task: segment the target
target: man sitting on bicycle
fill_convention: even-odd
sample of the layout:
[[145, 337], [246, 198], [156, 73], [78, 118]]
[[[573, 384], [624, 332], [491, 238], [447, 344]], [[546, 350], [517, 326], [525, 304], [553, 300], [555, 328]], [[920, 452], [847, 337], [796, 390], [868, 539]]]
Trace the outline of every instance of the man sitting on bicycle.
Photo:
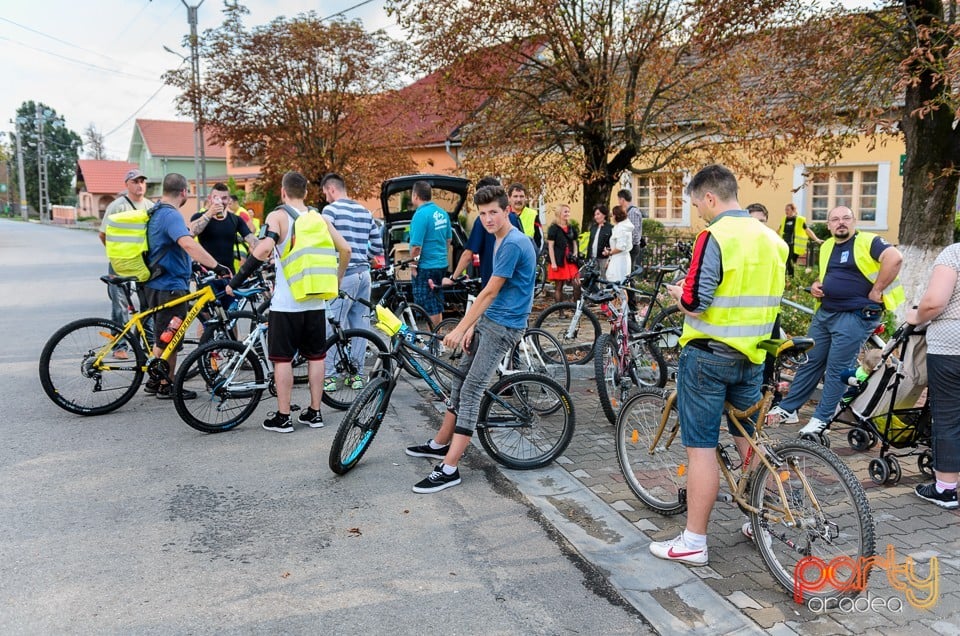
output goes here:
[[464, 381], [454, 376], [451, 394], [451, 405], [436, 436], [425, 444], [406, 448], [409, 456], [442, 459], [429, 476], [412, 487], [415, 493], [433, 493], [459, 484], [461, 480], [457, 466], [476, 428], [480, 401], [501, 359], [521, 338], [532, 306], [536, 263], [536, 255], [531, 241], [519, 230], [512, 226], [508, 218], [508, 197], [502, 186], [487, 186], [478, 189], [474, 197], [485, 230], [496, 238], [492, 276], [458, 325], [443, 339], [444, 347], [461, 346], [466, 353], [459, 369], [466, 374]]
[[[650, 551], [659, 558], [681, 561], [695, 566], [708, 564], [706, 534], [709, 517], [719, 491], [719, 472], [716, 455], [725, 400], [740, 410], [749, 408], [760, 399], [764, 353], [757, 345], [771, 336], [784, 288], [785, 263], [788, 247], [774, 232], [756, 221], [737, 203], [738, 187], [735, 176], [724, 166], [709, 165], [696, 174], [687, 187], [687, 194], [709, 226], [697, 236], [689, 273], [681, 286], [667, 285], [668, 290], [685, 315], [677, 377], [678, 411], [683, 445], [687, 453], [687, 528], [673, 540], [650, 543]], [[742, 458], [750, 445], [728, 424]], [[747, 434], [753, 434], [751, 422], [743, 421]]]

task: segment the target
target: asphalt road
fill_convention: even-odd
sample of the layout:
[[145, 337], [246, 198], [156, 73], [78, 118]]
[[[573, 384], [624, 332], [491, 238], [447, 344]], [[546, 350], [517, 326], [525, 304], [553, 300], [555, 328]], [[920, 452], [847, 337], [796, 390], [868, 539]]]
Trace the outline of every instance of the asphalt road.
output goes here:
[[[0, 410], [0, 633], [258, 633], [625, 634], [650, 633], [644, 622], [607, 584], [602, 573], [581, 559], [478, 451], [472, 450], [465, 461], [463, 485], [435, 495], [415, 495], [409, 488], [430, 470], [430, 460], [407, 458], [401, 448], [429, 438], [437, 413], [410, 389], [396, 392], [388, 421], [359, 467], [343, 478], [327, 469], [327, 452], [340, 415], [326, 408], [327, 428], [281, 435], [264, 431], [258, 425], [274, 405], [267, 399], [250, 421], [231, 432], [208, 437], [182, 424], [171, 404], [141, 394], [113, 414], [87, 419], [63, 412], [44, 396], [36, 373], [40, 349], [54, 329], [80, 316], [109, 316], [109, 302], [98, 276], [106, 269], [102, 249], [93, 232], [0, 220], [0, 335]], [[293, 401], [306, 402], [302, 388]]]

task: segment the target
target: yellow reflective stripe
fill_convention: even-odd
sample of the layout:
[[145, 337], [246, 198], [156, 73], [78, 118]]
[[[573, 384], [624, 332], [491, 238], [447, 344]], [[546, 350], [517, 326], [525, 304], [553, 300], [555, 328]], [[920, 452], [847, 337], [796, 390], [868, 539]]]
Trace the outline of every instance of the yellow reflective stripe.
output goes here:
[[759, 296], [741, 295], [743, 296], [721, 297], [715, 297], [709, 307], [716, 308], [762, 308], [779, 306], [782, 297], [776, 296]]
[[137, 231], [142, 231], [146, 227], [146, 223], [127, 223], [116, 221], [111, 218], [108, 222], [108, 226], [119, 229], [125, 229]]
[[775, 322], [773, 321], [757, 325], [746, 325], [724, 326], [709, 323], [699, 318], [688, 316], [685, 319], [688, 324], [702, 333], [712, 337], [719, 338], [768, 337], [772, 332]]
[[304, 247], [290, 253], [280, 260], [282, 267], [286, 267], [289, 264], [304, 256], [312, 255], [336, 257], [338, 253], [336, 249], [332, 248], [316, 247]]
[[292, 285], [308, 276], [319, 275], [331, 275], [336, 276], [337, 272], [337, 267], [310, 267], [312, 268], [307, 268], [289, 277], [287, 280], [288, 285]]

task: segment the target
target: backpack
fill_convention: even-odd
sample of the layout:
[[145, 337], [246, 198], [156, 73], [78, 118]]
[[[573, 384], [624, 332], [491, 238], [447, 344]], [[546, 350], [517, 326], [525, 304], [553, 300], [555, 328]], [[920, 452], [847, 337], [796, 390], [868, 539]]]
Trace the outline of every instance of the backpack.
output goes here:
[[294, 300], [298, 302], [321, 299], [326, 300], [338, 297], [338, 253], [336, 249], [326, 221], [318, 211], [311, 209], [305, 215], [288, 205], [281, 206], [292, 219], [289, 241], [280, 257], [280, 264]]
[[137, 209], [114, 213], [108, 217], [105, 233], [105, 242], [106, 254], [116, 274], [122, 277], [135, 277], [139, 283], [149, 281], [159, 261], [166, 253], [171, 246], [167, 246], [157, 257], [153, 263], [148, 263], [147, 256], [149, 248], [147, 236], [148, 223], [155, 208], [149, 210]]

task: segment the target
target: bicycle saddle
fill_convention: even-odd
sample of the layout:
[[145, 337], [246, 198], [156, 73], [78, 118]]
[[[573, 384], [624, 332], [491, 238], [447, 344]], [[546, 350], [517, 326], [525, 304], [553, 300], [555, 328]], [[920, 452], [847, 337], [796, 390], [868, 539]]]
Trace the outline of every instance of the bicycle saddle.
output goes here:
[[813, 347], [815, 342], [812, 338], [802, 337], [797, 337], [788, 339], [769, 339], [759, 343], [759, 347], [771, 355], [778, 357], [794, 357], [804, 353]]

